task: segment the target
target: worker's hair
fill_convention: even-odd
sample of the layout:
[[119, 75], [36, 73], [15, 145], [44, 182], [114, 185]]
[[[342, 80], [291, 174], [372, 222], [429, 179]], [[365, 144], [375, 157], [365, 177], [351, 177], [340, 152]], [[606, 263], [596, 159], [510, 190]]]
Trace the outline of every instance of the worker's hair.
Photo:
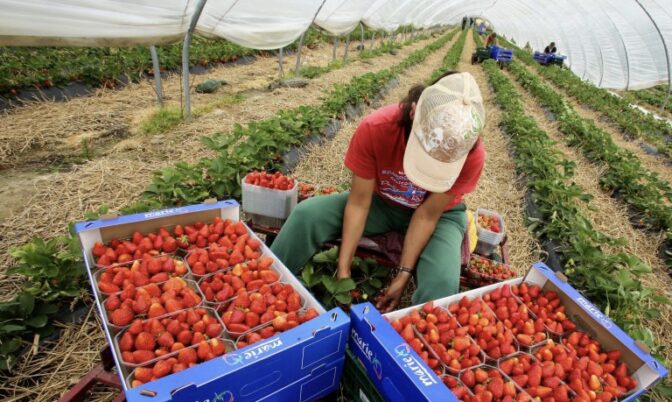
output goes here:
[[[404, 131], [405, 139], [407, 144], [409, 138], [413, 122], [413, 118], [411, 116], [412, 103], [417, 103], [422, 93], [426, 87], [422, 84], [417, 84], [410, 88], [406, 96], [400, 101], [399, 106], [401, 109], [401, 115], [397, 123]], [[443, 78], [453, 74], [458, 73], [458, 71], [451, 70], [438, 77], [429, 85], [433, 85]]]
[[551, 46], [555, 46], [555, 42], [551, 42], [550, 45]]

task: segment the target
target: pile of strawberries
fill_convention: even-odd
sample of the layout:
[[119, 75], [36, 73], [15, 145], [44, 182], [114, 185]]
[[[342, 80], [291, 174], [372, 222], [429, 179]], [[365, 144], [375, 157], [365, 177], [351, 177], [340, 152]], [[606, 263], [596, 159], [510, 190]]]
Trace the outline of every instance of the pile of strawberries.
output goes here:
[[238, 264], [229, 270], [217, 272], [211, 275], [202, 278], [199, 283], [200, 288], [208, 302], [217, 303], [222, 303], [228, 301], [238, 294], [242, 290], [253, 291], [259, 289], [265, 284], [271, 284], [276, 282], [280, 279], [280, 275], [275, 271], [271, 269], [273, 260], [269, 257], [263, 257], [258, 260], [251, 260], [244, 264]]
[[500, 233], [501, 229], [499, 220], [496, 216], [492, 215], [481, 214], [479, 213], [477, 220], [479, 226], [485, 229], [495, 233]]
[[198, 364], [222, 355], [229, 351], [227, 348], [227, 341], [217, 338], [199, 341], [198, 346], [180, 349], [176, 354], [157, 361], [151, 364], [136, 368], [133, 372], [131, 379], [131, 386], [136, 387], [143, 384], [160, 378], [192, 367]]
[[[505, 374], [511, 377], [514, 382], [528, 393], [531, 397], [539, 397], [542, 401], [551, 400], [557, 402], [570, 402], [570, 399], [575, 396], [563, 379], [566, 367], [571, 367], [571, 359], [565, 354], [558, 362], [548, 361], [540, 362], [530, 354], [520, 353], [504, 360], [500, 361], [499, 366], [500, 370]], [[554, 347], [553, 342], [549, 341], [544, 347]]]
[[286, 314], [292, 312], [298, 312], [302, 307], [302, 301], [300, 296], [290, 284], [275, 283], [274, 285], [265, 284], [259, 289], [253, 292], [243, 289], [237, 294], [236, 298], [225, 307], [225, 312], [223, 305], [219, 310], [222, 314], [222, 319], [226, 327], [231, 334], [235, 336], [240, 335], [259, 325], [266, 323]]
[[505, 326], [503, 322], [498, 320], [485, 301], [479, 298], [475, 298], [470, 300], [465, 296], [458, 302], [448, 306], [448, 310], [452, 315], [456, 316], [459, 324], [467, 328], [467, 332], [485, 352], [489, 358], [495, 360], [517, 351], [517, 346], [514, 342], [515, 336], [511, 328]]
[[284, 315], [278, 315], [267, 325], [250, 332], [248, 332], [241, 337], [236, 344], [237, 348], [242, 348], [273, 336], [279, 333], [286, 331], [306, 322], [318, 316], [317, 312], [314, 308], [310, 308], [302, 312], [296, 311], [292, 311]]
[[114, 264], [121, 263], [125, 263], [143, 258], [144, 254], [155, 255], [163, 253], [173, 254], [181, 246], [175, 236], [173, 236], [164, 228], [160, 228], [157, 233], [150, 233], [146, 236], [137, 231], [133, 233], [131, 239], [127, 240], [112, 239], [106, 245], [101, 242], [96, 242], [92, 249], [93, 256], [96, 257], [96, 265], [101, 268], [107, 267]]
[[139, 287], [153, 283], [159, 283], [167, 281], [171, 277], [185, 275], [188, 271], [186, 266], [182, 260], [168, 255], [153, 256], [149, 254], [145, 254], [142, 258], [128, 263], [112, 266], [102, 270], [98, 275], [97, 282], [98, 289], [104, 294], [109, 294], [119, 292], [132, 286]]
[[419, 310], [415, 310], [403, 318], [391, 322], [392, 327], [405, 339], [428, 365], [432, 369], [441, 374], [440, 361], [451, 371], [455, 373], [466, 368], [484, 363], [484, 356], [480, 348], [468, 335], [468, 328], [459, 325], [456, 318], [452, 316], [445, 310], [433, 305], [433, 302], [428, 302]]
[[273, 173], [265, 171], [256, 171], [256, 170], [247, 174], [244, 180], [247, 184], [258, 186], [271, 189], [282, 190], [284, 191], [293, 189], [295, 185], [295, 179], [284, 175], [280, 172]]
[[298, 198], [302, 200], [312, 197], [315, 194], [316, 188], [314, 185], [308, 183], [300, 182], [299, 181], [298, 188]]
[[486, 284], [489, 283], [494, 283], [513, 278], [515, 275], [511, 269], [507, 265], [497, 262], [476, 254], [471, 254], [467, 269], [467, 274], [472, 277], [481, 281]]
[[[259, 240], [250, 237], [248, 233], [240, 234], [238, 230], [235, 234], [212, 234], [208, 236], [211, 239], [217, 239], [212, 242], [206, 243], [207, 249], [202, 246], [191, 247], [190, 252], [186, 257], [187, 263], [195, 276], [202, 276], [229, 268], [241, 263], [261, 258], [261, 253], [260, 248], [261, 244]], [[231, 225], [226, 228], [234, 226]]]
[[198, 345], [201, 341], [221, 337], [224, 327], [211, 310], [200, 307], [180, 311], [163, 317], [144, 320], [137, 319], [124, 331], [119, 335], [118, 344], [124, 364], [142, 364], [161, 356], [176, 352], [185, 348]]
[[629, 375], [627, 365], [620, 361], [621, 352], [619, 350], [607, 351], [602, 350], [600, 342], [584, 332], [575, 331], [562, 338], [562, 344], [566, 346], [572, 355], [576, 354], [578, 358], [573, 370], [569, 373], [569, 384], [576, 393], [580, 395], [590, 394], [590, 390], [595, 392], [601, 400], [612, 400], [608, 398], [619, 398], [630, 391], [637, 387], [637, 381]]
[[[631, 377], [626, 364], [620, 361], [621, 354], [619, 350], [603, 351], [600, 342], [584, 332], [576, 330], [577, 326], [566, 314], [566, 310], [557, 292], [544, 290], [536, 285], [523, 283], [519, 285], [504, 285], [478, 298], [469, 299], [465, 297], [443, 309], [430, 302], [400, 318], [390, 321], [391, 325], [441, 379], [460, 400], [467, 402], [477, 401], [606, 402], [621, 398], [637, 387], [637, 381]], [[562, 342], [558, 343], [550, 339], [551, 334]]]
[[120, 327], [127, 326], [136, 318], [156, 318], [165, 314], [174, 312], [199, 305], [202, 301], [202, 296], [197, 292], [195, 283], [187, 281], [180, 277], [173, 277], [160, 284], [151, 283], [141, 287], [137, 287], [131, 283], [126, 286], [121, 292], [110, 295], [103, 303], [110, 323]]
[[541, 342], [547, 339], [544, 322], [542, 319], [532, 317], [529, 313], [528, 307], [524, 304], [520, 303], [511, 291], [511, 286], [507, 284], [483, 296], [483, 300], [505, 326], [512, 331], [520, 345], [525, 346], [530, 346]]
[[561, 335], [568, 331], [572, 331], [576, 329], [576, 324], [567, 318], [565, 312], [565, 308], [561, 303], [556, 292], [552, 291], [542, 291], [538, 285], [530, 285], [523, 283], [519, 286], [515, 285], [511, 287], [511, 292], [519, 298], [530, 310], [535, 315], [544, 322], [545, 327], [554, 334]]
[[459, 378], [462, 384], [471, 392], [461, 391], [462, 395], [458, 396], [462, 401], [467, 402], [498, 401], [505, 402], [513, 401], [522, 402], [532, 401], [530, 395], [520, 390], [510, 378], [502, 374], [501, 370], [488, 366], [479, 366], [479, 367], [468, 369], [460, 373]]

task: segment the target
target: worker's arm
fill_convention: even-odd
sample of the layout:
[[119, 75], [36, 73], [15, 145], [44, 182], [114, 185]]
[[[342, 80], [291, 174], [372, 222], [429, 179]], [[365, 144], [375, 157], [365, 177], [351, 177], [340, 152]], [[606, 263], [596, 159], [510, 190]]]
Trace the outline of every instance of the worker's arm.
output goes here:
[[[443, 193], [430, 193], [423, 203], [417, 208], [413, 214], [408, 228], [405, 237], [400, 263], [401, 267], [414, 270], [418, 260], [421, 254], [435, 230], [437, 224], [446, 207], [452, 200], [454, 196]], [[402, 294], [410, 279], [411, 274], [402, 271], [393, 279], [389, 287], [385, 293], [380, 299], [377, 304], [377, 308], [385, 313], [394, 310], [397, 306]]]
[[365, 179], [354, 174], [353, 176], [351, 188], [345, 208], [343, 222], [341, 247], [339, 251], [338, 268], [337, 272], [338, 278], [346, 278], [350, 277], [350, 266], [359, 241], [363, 233], [368, 215], [370, 207], [375, 184], [375, 179]]

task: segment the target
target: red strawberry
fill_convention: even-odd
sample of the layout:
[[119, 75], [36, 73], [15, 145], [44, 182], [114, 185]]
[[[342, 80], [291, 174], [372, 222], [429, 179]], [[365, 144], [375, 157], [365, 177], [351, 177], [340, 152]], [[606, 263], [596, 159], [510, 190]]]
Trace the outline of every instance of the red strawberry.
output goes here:
[[136, 350], [145, 350], [150, 351], [154, 350], [155, 346], [155, 342], [154, 338], [151, 333], [145, 332], [141, 332], [136, 338], [134, 343]]

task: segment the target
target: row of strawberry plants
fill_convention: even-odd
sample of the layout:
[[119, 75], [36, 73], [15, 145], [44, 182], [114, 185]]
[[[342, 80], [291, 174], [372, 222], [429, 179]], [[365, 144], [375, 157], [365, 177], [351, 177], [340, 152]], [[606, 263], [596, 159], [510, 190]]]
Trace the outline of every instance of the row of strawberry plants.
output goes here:
[[514, 46], [516, 57], [528, 65], [537, 67], [538, 73], [582, 103], [606, 116], [619, 127], [626, 136], [643, 139], [656, 147], [658, 151], [668, 157], [672, 157], [672, 144], [667, 140], [672, 134], [672, 126], [665, 121], [657, 119], [653, 116], [631, 106], [627, 99], [615, 96], [604, 89], [598, 87], [587, 81], [582, 80], [570, 70], [561, 68], [557, 66], [541, 66], [535, 61], [530, 54]]
[[[108, 87], [115, 84], [115, 80], [125, 74], [131, 81], [137, 81], [147, 74], [152, 74], [152, 60], [147, 47], [112, 48], [43, 47], [39, 48], [27, 47], [0, 47], [0, 95], [5, 94], [14, 95], [18, 89], [27, 87], [44, 88], [66, 84], [75, 81], [81, 81], [88, 85], [95, 86], [102, 85]], [[190, 48], [190, 64], [206, 66], [212, 63], [233, 62], [244, 56], [267, 53], [243, 47], [222, 39], [214, 39], [194, 38]], [[160, 65], [162, 70], [178, 70], [181, 65], [182, 43], [157, 46]], [[318, 42], [327, 40], [326, 35], [315, 29], [310, 29], [304, 40], [304, 45], [314, 47]], [[296, 41], [288, 48], [296, 49]]]
[[[289, 146], [299, 144], [309, 133], [322, 133], [330, 118], [343, 113], [347, 104], [336, 100], [345, 97], [359, 104], [374, 97], [394, 76], [415, 63], [419, 63], [450, 40], [457, 31], [453, 31], [422, 49], [415, 51], [404, 60], [403, 68], [396, 66], [391, 69], [354, 77], [349, 85], [340, 86], [328, 94], [322, 107], [301, 106], [296, 109], [278, 112], [273, 118], [259, 122], [251, 122], [245, 127], [237, 124], [231, 133], [202, 137], [206, 145], [221, 152], [218, 158], [204, 158], [196, 164], [177, 163], [174, 167], [156, 173], [154, 182], [143, 195], [141, 201], [123, 209], [122, 213], [140, 212], [167, 206], [199, 202], [213, 195], [222, 198], [240, 196], [240, 179], [247, 171], [265, 166], [280, 167], [282, 154]], [[60, 306], [70, 303], [73, 297], [84, 296], [88, 290], [87, 281], [77, 237], [71, 229], [70, 234], [47, 239], [35, 239], [11, 252], [16, 261], [9, 273], [23, 275], [26, 279], [13, 300], [0, 303], [0, 370], [10, 369], [17, 360], [23, 341], [35, 334], [47, 335], [54, 329], [49, 325]], [[107, 212], [107, 207], [101, 207], [97, 212], [86, 215], [86, 219], [94, 219]], [[336, 104], [344, 105], [338, 110]]]
[[439, 68], [435, 69], [426, 81], [428, 85], [435, 81], [440, 77], [450, 71], [455, 69], [461, 57], [466, 39], [468, 31], [464, 29], [454, 45], [449, 50], [442, 60], [442, 64]]
[[621, 244], [624, 240], [612, 238], [594, 229], [591, 222], [580, 212], [580, 204], [588, 202], [592, 197], [584, 192], [572, 179], [575, 163], [565, 159], [546, 132], [541, 129], [533, 118], [525, 114], [521, 97], [507, 77], [499, 70], [494, 62], [486, 61], [483, 65], [495, 93], [495, 98], [503, 112], [502, 123], [505, 131], [509, 136], [517, 171], [524, 177], [541, 217], [533, 219], [530, 228], [539, 236], [555, 242], [563, 263], [565, 272], [574, 286], [632, 336], [643, 341], [657, 353], [653, 332], [645, 326], [645, 320], [657, 318], [660, 313], [654, 306], [670, 301], [643, 285], [640, 278], [652, 269], [637, 257], [623, 253], [607, 253], [602, 250], [607, 246]]
[[669, 98], [668, 93], [668, 87], [664, 85], [657, 86], [641, 90], [629, 91], [625, 93], [625, 97], [633, 103], [641, 102], [657, 110], [664, 106], [664, 110], [669, 112], [672, 111], [672, 102]]
[[[112, 86], [119, 77], [125, 75], [132, 81], [137, 81], [147, 74], [152, 74], [152, 61], [147, 47], [112, 48], [96, 47], [79, 48], [75, 47], [0, 47], [0, 95], [15, 95], [18, 89], [30, 87], [45, 88], [67, 84], [74, 81], [81, 81], [90, 86]], [[192, 42], [190, 49], [190, 65], [208, 66], [213, 63], [223, 63], [236, 61], [241, 57], [268, 53], [243, 47], [222, 39], [208, 39], [197, 37]], [[156, 47], [162, 71], [180, 69], [181, 63], [182, 43]], [[321, 42], [329, 41], [327, 35], [321, 30], [310, 28], [304, 39], [304, 45], [311, 48]], [[365, 58], [373, 57], [401, 47], [400, 43], [388, 41], [381, 44], [378, 48], [364, 51], [360, 55]], [[375, 34], [380, 38], [381, 32], [368, 29], [364, 32], [366, 40]], [[311, 78], [316, 77], [315, 70], [310, 68], [305, 71]], [[288, 50], [295, 50], [299, 41], [288, 46]], [[414, 40], [422, 39], [423, 35], [414, 37]]]
[[614, 143], [609, 133], [597, 127], [592, 120], [582, 118], [575, 110], [548, 85], [535, 75], [531, 73], [521, 64], [515, 62], [510, 64], [510, 70], [523, 87], [530, 91], [542, 105], [550, 110], [560, 124], [559, 129], [564, 134], [568, 145], [579, 148], [587, 159], [606, 168], [599, 180], [603, 189], [613, 192], [652, 227], [665, 231], [668, 242], [672, 241], [672, 210], [667, 202], [672, 201], [672, 187], [655, 173], [644, 168], [634, 153], [622, 149]]

